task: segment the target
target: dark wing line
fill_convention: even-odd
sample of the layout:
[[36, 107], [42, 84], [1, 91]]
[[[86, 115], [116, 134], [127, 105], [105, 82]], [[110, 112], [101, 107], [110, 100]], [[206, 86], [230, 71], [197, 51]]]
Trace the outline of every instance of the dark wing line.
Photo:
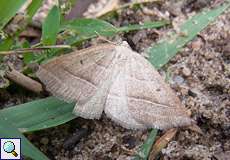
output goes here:
[[[64, 57], [64, 59], [69, 59], [68, 55], [63, 55], [63, 56], [55, 58], [56, 59], [52, 60], [46, 64], [40, 66], [39, 69], [36, 74], [46, 86], [48, 91], [49, 91], [56, 96], [61, 99], [67, 102], [73, 102], [77, 100], [75, 96], [74, 98], [75, 89], [66, 85], [64, 80], [59, 77], [58, 77], [52, 72], [56, 72], [56, 69], [60, 68], [61, 69], [67, 71], [70, 75], [74, 75], [71, 72], [66, 69], [63, 68], [65, 68], [61, 62]], [[91, 50], [104, 51], [103, 45], [102, 48], [95, 47], [89, 48], [91, 49], [86, 49], [83, 51], [85, 54], [90, 53]], [[70, 54], [71, 58], [76, 58], [76, 52], [74, 52]], [[78, 54], [77, 57], [80, 57], [80, 55], [85, 55], [80, 51], [76, 51], [81, 54]], [[102, 59], [105, 56], [103, 56], [96, 60], [98, 60], [98, 61]], [[109, 46], [108, 45], [104, 45], [105, 48]], [[91, 82], [87, 82], [91, 85], [92, 86]], [[80, 77], [79, 78], [82, 82], [82, 80]], [[49, 71], [49, 67], [50, 69], [52, 71]], [[94, 64], [98, 65], [97, 63]], [[96, 75], [99, 76], [100, 74]], [[96, 53], [99, 54], [99, 53], [100, 52]], [[60, 63], [57, 62], [60, 61]], [[86, 66], [89, 67], [89, 66], [90, 65]], [[78, 96], [77, 96], [78, 98], [80, 97]]]
[[[146, 127], [140, 123], [135, 120], [131, 115], [128, 110], [128, 107], [127, 98], [124, 102], [124, 99], [127, 94], [125, 92], [127, 91], [124, 91], [124, 93], [121, 91], [117, 93], [116, 94], [117, 89], [116, 91], [114, 87], [114, 91], [112, 89], [113, 89], [112, 86], [111, 86], [109, 93], [106, 100], [106, 105], [105, 110], [104, 110], [107, 116], [120, 125], [128, 129], [145, 129]], [[127, 62], [126, 62], [124, 67], [121, 67], [120, 65], [121, 70], [120, 74], [115, 78], [119, 78], [121, 75], [123, 79], [124, 77], [124, 81], [122, 81], [123, 83], [118, 87], [122, 87], [122, 89], [126, 90], [125, 73], [124, 75], [127, 64]], [[116, 79], [114, 83], [115, 87], [114, 85], [115, 88], [116, 86], [119, 81]], [[117, 95], [118, 94], [120, 95]]]
[[[142, 98], [141, 99], [134, 96], [129, 96], [128, 99], [129, 109], [131, 114], [136, 121], [143, 124], [147, 127], [149, 128], [156, 127], [154, 128], [164, 129], [168, 128], [181, 126], [191, 124], [191, 120], [186, 114], [183, 109], [175, 107], [170, 104], [166, 105], [161, 103], [159, 103], [154, 100], [149, 99], [149, 100]], [[150, 70], [152, 68], [145, 68], [149, 70], [142, 72], [141, 70], [137, 71], [131, 71], [129, 77], [130, 77], [132, 81], [136, 80], [134, 76], [133, 78], [132, 76], [132, 72], [135, 77], [135, 73], [142, 73], [138, 76], [142, 76], [144, 77], [143, 73], [147, 73], [151, 73]], [[149, 90], [151, 90], [151, 85], [154, 85], [154, 78], [153, 81], [149, 81], [149, 84], [146, 80], [143, 84], [144, 89]], [[133, 57], [131, 61], [131, 65], [136, 65], [135, 64], [135, 63], [139, 63], [137, 66], [141, 65], [141, 63], [145, 63], [144, 60], [140, 62], [136, 55], [135, 57]], [[130, 69], [134, 68], [139, 69], [139, 67], [133, 67], [131, 66]], [[150, 78], [152, 77], [147, 75], [144, 79], [149, 77]], [[161, 78], [156, 78], [156, 82]], [[131, 90], [133, 88], [130, 86]], [[128, 84], [132, 85], [132, 83]], [[166, 88], [164, 87], [164, 89], [168, 89]], [[138, 93], [141, 94], [141, 92]], [[147, 59], [146, 62], [147, 64]]]
[[[50, 72], [45, 69], [41, 67], [39, 67], [39, 69], [36, 74], [39, 78], [45, 85], [48, 91], [49, 91], [55, 96], [60, 99], [65, 101], [69, 103], [72, 102], [74, 102], [74, 100], [71, 95], [70, 97], [69, 94], [72, 95], [74, 92], [74, 90], [69, 88], [66, 84], [62, 84], [64, 83], [58, 78], [52, 74], [51, 73], [53, 72]], [[63, 93], [64, 94], [67, 89], [68, 91], [68, 97], [66, 94], [64, 97]]]
[[93, 96], [89, 97], [88, 101], [85, 104], [79, 105], [77, 103], [73, 111], [75, 113], [73, 114], [79, 115], [79, 116], [84, 118], [91, 119], [96, 118], [96, 119], [100, 118], [102, 112], [103, 112], [105, 105], [106, 100], [110, 89], [113, 83], [115, 78], [118, 76], [120, 71], [116, 69], [118, 59], [115, 58], [112, 62], [108, 67], [107, 69], [108, 73], [108, 78], [98, 88]]
[[77, 79], [77, 80], [82, 81], [88, 84], [96, 89], [97, 88], [99, 88], [97, 86], [90, 81], [77, 76], [77, 75], [74, 74], [68, 70], [64, 68], [63, 67], [63, 71], [65, 71], [71, 75], [69, 76], [72, 76]]

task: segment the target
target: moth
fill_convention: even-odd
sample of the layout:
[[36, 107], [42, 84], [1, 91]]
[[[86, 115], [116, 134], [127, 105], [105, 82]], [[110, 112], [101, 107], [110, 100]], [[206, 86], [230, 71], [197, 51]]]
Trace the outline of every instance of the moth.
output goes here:
[[153, 66], [144, 58], [139, 54], [128, 47], [123, 45], [105, 44], [91, 47], [55, 58], [49, 61], [48, 63], [40, 65], [39, 69], [36, 74], [44, 84], [47, 90], [57, 97], [67, 102], [76, 102], [73, 113], [81, 117], [88, 119], [99, 119], [104, 111], [107, 116], [120, 125], [129, 129], [144, 129], [151, 128], [166, 129], [175, 127], [188, 126], [194, 123], [194, 122], [188, 115], [185, 108], [168, 84], [166, 84], [161, 76]]

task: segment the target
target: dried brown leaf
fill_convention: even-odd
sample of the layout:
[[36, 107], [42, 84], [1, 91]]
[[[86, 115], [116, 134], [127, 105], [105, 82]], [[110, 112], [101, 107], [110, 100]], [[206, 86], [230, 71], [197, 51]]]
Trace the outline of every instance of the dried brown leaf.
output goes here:
[[175, 128], [173, 128], [165, 132], [165, 134], [159, 138], [153, 146], [149, 156], [149, 160], [155, 160], [155, 159], [159, 153], [163, 148], [167, 146], [167, 145], [176, 134], [177, 133], [177, 129]]

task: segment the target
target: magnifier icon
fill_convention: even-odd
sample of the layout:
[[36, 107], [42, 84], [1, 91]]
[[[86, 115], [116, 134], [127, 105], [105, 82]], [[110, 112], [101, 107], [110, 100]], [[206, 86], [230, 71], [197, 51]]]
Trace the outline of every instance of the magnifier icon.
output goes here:
[[3, 146], [3, 150], [8, 153], [10, 153], [14, 156], [17, 157], [18, 155], [15, 150], [15, 146], [13, 142], [9, 141], [8, 141], [4, 143]]

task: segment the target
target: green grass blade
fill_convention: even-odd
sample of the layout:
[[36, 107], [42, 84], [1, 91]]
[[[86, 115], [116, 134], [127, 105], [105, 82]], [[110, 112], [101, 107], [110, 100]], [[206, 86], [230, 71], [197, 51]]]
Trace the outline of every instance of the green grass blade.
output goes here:
[[43, 0], [33, 0], [29, 6], [28, 5], [27, 11], [27, 15], [30, 17], [28, 18], [32, 18], [39, 8], [41, 7]]
[[26, 1], [27, 0], [1, 0], [0, 3], [0, 30], [2, 30], [2, 29], [9, 21], [17, 12], [22, 6]]
[[138, 153], [133, 159], [134, 160], [147, 160], [148, 156], [152, 146], [155, 141], [156, 136], [158, 131], [157, 129], [152, 129], [147, 139], [141, 147], [139, 152]]
[[69, 43], [74, 44], [75, 44], [82, 41], [83, 40], [85, 40], [99, 36], [114, 36], [119, 33], [124, 32], [129, 32], [134, 30], [149, 29], [154, 28], [158, 28], [167, 25], [168, 23], [167, 21], [147, 22], [143, 24], [137, 24], [126, 26], [120, 27], [116, 27], [109, 23], [105, 21], [97, 19], [76, 19], [78, 20], [69, 21], [62, 25], [61, 30], [70, 30], [74, 32], [78, 36], [73, 36], [69, 42]]
[[230, 6], [229, 2], [225, 4], [225, 5], [217, 7], [216, 9], [208, 10], [206, 10], [196, 15], [190, 19], [185, 22], [181, 27], [180, 30], [181, 32], [186, 34], [186, 36], [184, 36], [177, 34], [172, 35], [169, 39], [164, 40], [155, 45], [151, 47], [146, 51], [150, 54], [149, 58], [150, 62], [157, 68], [159, 68], [166, 64], [173, 56], [175, 56], [178, 51], [186, 44], [190, 41], [211, 22], [223, 12]]
[[56, 6], [54, 6], [50, 11], [44, 22], [42, 26], [42, 36], [41, 40], [44, 46], [45, 45], [52, 45], [56, 43], [57, 33], [58, 35], [60, 24], [60, 11], [58, 7]]
[[5, 51], [10, 50], [10, 49], [12, 46], [14, 42], [14, 40], [10, 37], [8, 38], [7, 38], [1, 41], [0, 44], [0, 51]]
[[71, 30], [75, 32], [75, 33], [83, 38], [86, 37], [88, 38], [89, 37], [91, 38], [92, 37], [100, 35], [103, 36], [111, 36], [118, 32], [117, 28], [111, 24], [105, 21], [97, 19], [87, 19], [83, 18], [85, 19], [78, 19], [66, 22], [62, 27], [62, 30]]
[[[22, 153], [24, 156], [32, 158], [34, 160], [48, 160], [48, 158], [41, 152], [32, 144], [28, 141], [26, 137], [15, 128], [7, 121], [5, 121], [4, 117], [0, 112], [0, 137], [3, 138], [21, 138], [21, 149]], [[25, 118], [24, 121], [26, 120]]]
[[[111, 24], [105, 21], [96, 19], [78, 19], [76, 20], [68, 21], [64, 23], [61, 27], [60, 31], [67, 31], [65, 30], [71, 31], [71, 36], [61, 35], [63, 36], [59, 36], [65, 39], [65, 44], [74, 45], [81, 43], [83, 41], [99, 36], [114, 36], [122, 32], [129, 32], [129, 31], [145, 29], [156, 28], [157, 28], [165, 25], [169, 23], [165, 21], [151, 22], [147, 22], [143, 24], [139, 25], [136, 24], [117, 28]], [[60, 54], [60, 50], [54, 52], [52, 51], [37, 57], [38, 58], [34, 57], [34, 61], [36, 61], [43, 56], [42, 60], [38, 62], [41, 62], [45, 60], [57, 56], [59, 52]]]
[[72, 109], [73, 111], [74, 104], [68, 104], [64, 102], [53, 97], [48, 97], [48, 98], [37, 100], [30, 102], [1, 110], [0, 113], [6, 121], [7, 121], [17, 128], [22, 132], [27, 132], [39, 130], [52, 127], [55, 126], [65, 123], [75, 118], [76, 118], [76, 116], [72, 114]]
[[129, 32], [135, 30], [147, 29], [154, 28], [158, 28], [166, 25], [170, 23], [167, 21], [155, 21], [153, 22], [146, 22], [142, 24], [138, 24], [130, 25], [118, 28], [118, 31], [121, 32]]
[[[0, 42], [0, 51], [5, 51], [10, 50], [10, 49], [12, 46], [14, 42], [12, 38], [10, 37], [5, 39], [1, 41]], [[0, 55], [0, 65], [2, 62], [2, 60], [4, 56], [2, 55]]]

